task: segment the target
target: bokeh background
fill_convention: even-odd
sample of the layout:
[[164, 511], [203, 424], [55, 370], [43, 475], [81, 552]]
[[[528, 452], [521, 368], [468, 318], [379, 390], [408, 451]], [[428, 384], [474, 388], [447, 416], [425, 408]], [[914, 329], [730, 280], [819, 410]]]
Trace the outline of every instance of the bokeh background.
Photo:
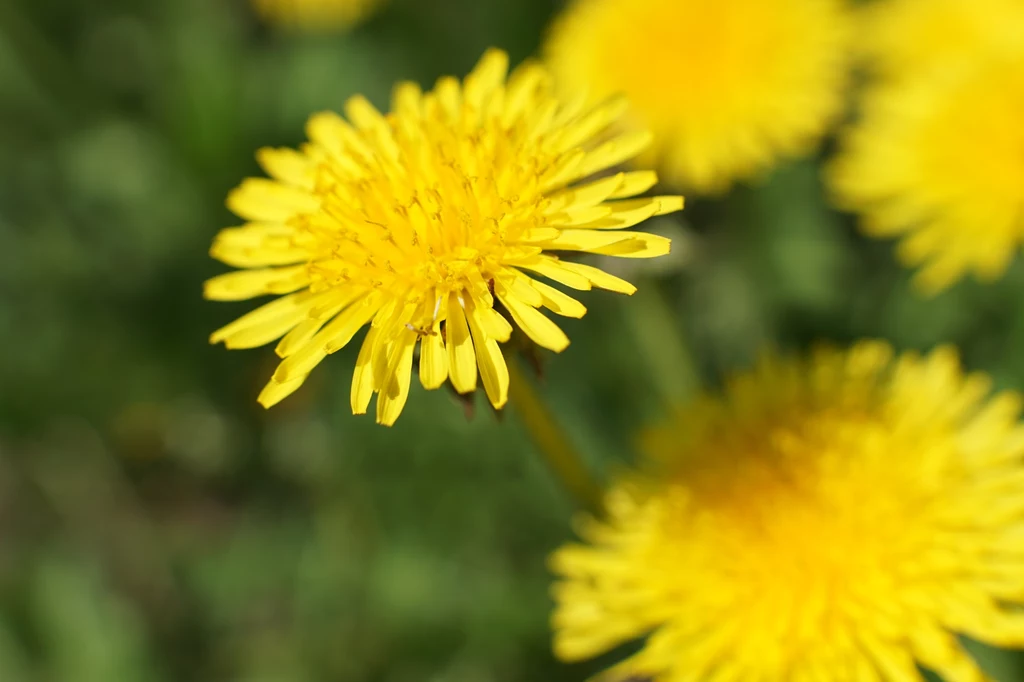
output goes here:
[[[268, 413], [254, 399], [275, 364], [271, 348], [232, 353], [207, 345], [208, 333], [252, 306], [203, 302], [201, 281], [226, 269], [206, 256], [216, 230], [236, 222], [222, 205], [228, 189], [258, 170], [252, 154], [260, 146], [298, 144], [306, 117], [360, 92], [384, 107], [393, 81], [410, 78], [429, 85], [441, 74], [465, 74], [487, 46], [501, 46], [517, 61], [535, 53], [558, 3], [551, 0], [393, 0], [352, 32], [303, 33], [266, 27], [243, 0], [3, 0], [0, 4], [0, 682], [528, 682], [584, 679], [602, 664], [560, 665], [550, 655], [547, 552], [571, 537], [572, 502], [554, 481], [512, 412], [496, 417], [480, 398], [472, 415], [447, 393], [414, 389], [404, 415], [391, 430], [350, 414], [347, 395], [354, 348], [325, 363], [298, 394]], [[540, 389], [600, 477], [632, 458], [636, 435], [671, 403], [749, 363], [763, 345], [799, 350], [816, 341], [881, 336], [904, 348], [927, 349], [942, 341], [959, 344], [968, 368], [991, 372], [998, 387], [1024, 388], [1024, 268], [1019, 262], [993, 286], [967, 280], [932, 299], [915, 294], [889, 243], [860, 238], [851, 218], [829, 208], [820, 185], [820, 162], [834, 145], [827, 139], [818, 157], [788, 163], [716, 200], [690, 199], [685, 212], [647, 225], [676, 239], [673, 256], [650, 263], [604, 264], [642, 287], [632, 299], [595, 291], [586, 297], [589, 315], [563, 324], [573, 344], [562, 356], [547, 355]], [[982, 657], [1000, 680], [1024, 680], [1024, 667], [1016, 654], [988, 651]]]

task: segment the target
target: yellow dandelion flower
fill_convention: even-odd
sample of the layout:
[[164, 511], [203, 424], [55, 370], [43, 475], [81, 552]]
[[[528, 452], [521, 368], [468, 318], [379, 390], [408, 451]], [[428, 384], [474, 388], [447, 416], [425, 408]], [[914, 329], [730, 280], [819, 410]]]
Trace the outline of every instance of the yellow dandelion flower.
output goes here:
[[548, 75], [536, 64], [521, 65], [506, 81], [507, 55], [492, 49], [462, 84], [452, 77], [441, 78], [433, 91], [425, 94], [413, 83], [401, 83], [394, 91], [392, 113], [383, 116], [361, 95], [348, 100], [345, 110], [350, 123], [334, 113], [316, 114], [306, 126], [310, 142], [300, 149], [262, 149], [257, 157], [272, 179], [248, 179], [228, 197], [229, 208], [250, 223], [220, 231], [210, 252], [216, 259], [243, 269], [208, 280], [204, 294], [215, 300], [241, 300], [268, 294], [284, 295], [215, 332], [210, 339], [236, 349], [259, 346], [280, 338], [276, 353], [284, 359], [258, 399], [267, 408], [293, 392], [326, 356], [346, 346], [360, 329], [368, 325], [351, 384], [352, 412], [364, 413], [373, 394], [378, 392], [377, 421], [391, 425], [404, 407], [409, 391], [415, 348], [419, 348], [419, 376], [424, 388], [436, 389], [448, 379], [460, 394], [476, 390], [478, 370], [487, 396], [497, 409], [506, 403], [509, 375], [499, 344], [508, 340], [515, 324], [538, 345], [559, 352], [569, 344], [568, 338], [539, 308], [567, 317], [582, 317], [585, 306], [536, 276], [582, 291], [595, 287], [630, 294], [635, 287], [594, 267], [561, 259], [551, 252], [567, 251], [640, 258], [666, 254], [668, 239], [627, 229], [650, 217], [682, 209], [682, 196], [630, 198], [653, 187], [657, 177], [650, 171], [610, 172], [611, 168], [636, 155], [651, 139], [648, 133], [611, 134], [606, 131], [625, 108], [621, 98], [587, 109], [562, 105], [551, 95]]
[[631, 115], [636, 124], [653, 130], [658, 143], [646, 160], [657, 163], [667, 180], [702, 193], [726, 190], [734, 180], [748, 178], [769, 168], [781, 158], [808, 153], [841, 109], [849, 59], [850, 13], [841, 0], [577, 0], [554, 25], [545, 48], [555, 76], [566, 89], [602, 96], [615, 92], [625, 92], [632, 105]]
[[881, 0], [866, 5], [861, 13], [862, 29], [857, 44], [871, 71], [886, 78], [911, 77], [934, 68], [949, 68], [961, 63], [976, 60], [979, 56], [1008, 51], [1019, 52], [1024, 43], [1024, 3], [1019, 0]]
[[876, 88], [866, 96], [861, 119], [842, 138], [841, 151], [829, 170], [829, 179], [836, 202], [842, 207], [862, 214], [864, 231], [875, 237], [903, 236], [898, 255], [908, 266], [923, 266], [916, 280], [925, 292], [936, 293], [970, 272], [987, 281], [1000, 276], [1024, 239], [1024, 88], [1024, 56], [1012, 59], [989, 59], [969, 67], [946, 70]]
[[322, 30], [351, 27], [365, 19], [382, 4], [383, 0], [251, 0], [253, 6], [258, 15], [269, 23], [281, 26], [301, 28], [307, 30]]
[[1022, 398], [1013, 392], [987, 398], [991, 382], [983, 374], [962, 375], [955, 350], [942, 347], [924, 358], [909, 353], [894, 360], [888, 344], [864, 341], [848, 351], [822, 349], [807, 360], [764, 359], [756, 370], [728, 382], [725, 399], [704, 398], [649, 437], [646, 446], [658, 473], [639, 474], [613, 487], [607, 498], [607, 521], [590, 521], [580, 529], [588, 544], [564, 546], [551, 562], [562, 579], [555, 586], [555, 651], [564, 660], [586, 659], [632, 639], [648, 637], [641, 651], [615, 668], [608, 680], [635, 675], [664, 682], [712, 680], [808, 680], [921, 682], [917, 664], [953, 682], [988, 680], [958, 642], [958, 634], [999, 646], [1024, 645], [1024, 429], [1018, 421]]

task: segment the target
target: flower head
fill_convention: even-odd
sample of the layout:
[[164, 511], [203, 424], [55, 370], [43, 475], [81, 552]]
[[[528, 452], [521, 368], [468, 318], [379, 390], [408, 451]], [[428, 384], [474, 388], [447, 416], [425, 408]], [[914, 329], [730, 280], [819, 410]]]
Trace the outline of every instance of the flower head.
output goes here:
[[864, 231], [876, 237], [901, 236], [899, 256], [908, 266], [922, 266], [916, 281], [926, 292], [938, 292], [970, 272], [990, 281], [1003, 273], [1024, 239], [1024, 78], [1024, 52], [1018, 57], [994, 57], [955, 68], [936, 70], [913, 78], [879, 86], [866, 95], [861, 119], [843, 135], [840, 153], [829, 170], [829, 181], [838, 205], [862, 214]]
[[860, 17], [862, 24], [857, 45], [871, 72], [884, 78], [898, 79], [915, 76], [935, 68], [950, 68], [962, 63], [975, 61], [980, 54], [989, 54], [1003, 51], [1018, 52], [1024, 43], [1024, 4], [1018, 0], [879, 0], [863, 6]]
[[597, 96], [621, 91], [629, 97], [634, 124], [654, 130], [657, 142], [652, 155], [668, 180], [704, 193], [725, 190], [734, 180], [746, 178], [771, 167], [779, 158], [808, 152], [841, 109], [849, 54], [850, 18], [842, 0], [576, 0], [554, 26], [545, 49], [555, 75], [570, 90], [585, 91]]
[[392, 113], [383, 116], [364, 97], [353, 97], [345, 107], [351, 124], [333, 113], [315, 114], [308, 123], [309, 142], [300, 150], [262, 149], [258, 159], [273, 179], [248, 179], [228, 197], [229, 208], [250, 223], [221, 231], [210, 250], [214, 258], [243, 269], [207, 281], [204, 294], [215, 300], [239, 300], [269, 294], [282, 296], [215, 332], [210, 340], [235, 348], [255, 347], [281, 338], [276, 351], [284, 359], [258, 399], [267, 408], [293, 392], [322, 359], [348, 344], [360, 329], [369, 325], [356, 365], [351, 392], [352, 411], [362, 414], [377, 392], [377, 421], [391, 425], [408, 398], [415, 348], [419, 348], [419, 377], [425, 388], [437, 388], [448, 379], [460, 394], [476, 389], [478, 371], [490, 402], [500, 408], [507, 399], [508, 372], [499, 344], [509, 339], [513, 323], [538, 345], [559, 352], [569, 344], [567, 337], [539, 308], [564, 316], [581, 317], [586, 309], [575, 299], [534, 277], [538, 275], [579, 291], [597, 287], [629, 294], [633, 285], [589, 265], [562, 260], [551, 251], [571, 251], [628, 257], [653, 257], [669, 252], [668, 239], [626, 229], [652, 216], [681, 209], [681, 196], [624, 199], [649, 190], [657, 181], [652, 171], [605, 172], [637, 154], [651, 138], [646, 133], [609, 134], [606, 130], [624, 110], [623, 100], [614, 99], [590, 109], [563, 105], [551, 96], [547, 74], [535, 64], [522, 65], [506, 82], [507, 56], [490, 50], [462, 85], [453, 78], [441, 78], [434, 91], [426, 94], [409, 82], [395, 88]]
[[1007, 392], [987, 399], [990, 383], [984, 375], [962, 375], [955, 351], [944, 347], [923, 358], [910, 353], [893, 360], [888, 345], [864, 341], [848, 351], [821, 350], [805, 362], [768, 357], [754, 371], [730, 381], [723, 399], [704, 398], [648, 437], [649, 470], [618, 483], [607, 496], [607, 521], [590, 521], [581, 529], [588, 544], [565, 546], [551, 560], [561, 579], [555, 586], [555, 650], [565, 660], [591, 657], [624, 642], [647, 636], [646, 645], [608, 679], [647, 675], [656, 680], [863, 680], [920, 681], [916, 663], [952, 681], [987, 679], [960, 646], [957, 634], [998, 645], [1024, 644], [1024, 460], [1024, 428], [1019, 422], [1021, 397]]
[[251, 0], [254, 9], [266, 21], [277, 25], [307, 29], [320, 30], [350, 27], [367, 18], [384, 0]]

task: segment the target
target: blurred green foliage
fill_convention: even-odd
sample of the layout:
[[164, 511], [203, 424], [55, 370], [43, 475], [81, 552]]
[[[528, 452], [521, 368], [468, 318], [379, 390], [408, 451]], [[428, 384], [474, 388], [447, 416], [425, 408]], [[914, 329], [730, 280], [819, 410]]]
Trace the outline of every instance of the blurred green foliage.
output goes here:
[[[513, 413], [497, 418], [480, 399], [471, 420], [447, 392], [414, 391], [404, 415], [392, 430], [348, 413], [351, 351], [325, 364], [298, 395], [268, 413], [254, 399], [274, 364], [270, 349], [232, 353], [206, 344], [209, 332], [248, 308], [202, 301], [202, 279], [224, 270], [205, 255], [215, 230], [233, 223], [222, 198], [245, 175], [258, 173], [252, 154], [261, 145], [300, 143], [305, 117], [361, 91], [383, 107], [393, 81], [465, 73], [487, 45], [502, 46], [517, 60], [534, 52], [557, 5], [545, 0], [396, 0], [349, 35], [300, 36], [258, 25], [243, 0], [8, 0], [0, 5], [0, 563], [0, 679], [4, 682], [307, 682], [499, 682], [583, 679], [601, 664], [559, 666], [549, 652], [546, 554], [571, 536], [572, 507], [535, 454]], [[868, 242], [823, 200], [815, 160], [808, 159], [717, 201], [692, 200], [682, 217], [660, 220], [650, 226], [676, 236], [676, 252], [662, 263], [606, 264], [642, 285], [633, 301], [592, 291], [587, 318], [565, 324], [574, 345], [547, 362], [542, 390], [599, 473], [630, 459], [636, 433], [663, 413], [665, 401], [685, 399], [697, 379], [712, 386], [726, 373], [747, 364], [763, 344], [799, 349], [816, 340], [882, 336], [907, 349], [957, 342], [969, 367], [992, 372], [1000, 388], [1024, 384], [1024, 268], [1019, 264], [997, 285], [967, 282], [932, 300], [916, 296], [886, 243]], [[1024, 679], [1015, 655], [983, 653], [1002, 680]]]

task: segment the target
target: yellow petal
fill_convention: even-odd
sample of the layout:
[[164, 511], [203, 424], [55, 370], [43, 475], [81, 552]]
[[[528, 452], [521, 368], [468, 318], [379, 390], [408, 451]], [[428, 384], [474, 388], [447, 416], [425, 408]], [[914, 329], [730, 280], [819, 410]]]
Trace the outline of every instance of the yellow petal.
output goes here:
[[604, 205], [612, 209], [610, 214], [587, 224], [579, 224], [579, 228], [609, 230], [617, 230], [633, 226], [656, 215], [661, 215], [682, 210], [684, 203], [683, 196], [657, 196], [616, 202]]
[[617, 137], [602, 144], [587, 154], [577, 168], [575, 177], [582, 178], [604, 169], [614, 166], [633, 158], [645, 149], [653, 141], [653, 135], [648, 131], [633, 131]]
[[286, 314], [257, 325], [251, 326], [227, 336], [224, 340], [225, 346], [230, 349], [245, 349], [258, 347], [279, 339], [305, 319], [307, 314], [305, 310], [297, 309]]
[[449, 374], [452, 384], [459, 393], [465, 394], [475, 390], [477, 383], [477, 368], [476, 357], [464, 311], [456, 292], [449, 295], [446, 328], [446, 342], [448, 353]]
[[474, 107], [480, 107], [484, 99], [504, 83], [510, 61], [506, 52], [492, 48], [486, 51], [472, 71], [465, 79], [465, 100]]
[[482, 312], [490, 308], [481, 309], [475, 302], [470, 301], [469, 308], [469, 324], [477, 353], [477, 358], [481, 378], [488, 398], [493, 406], [497, 409], [501, 408], [507, 403], [509, 383], [509, 373], [504, 357], [496, 340], [488, 336], [485, 331]]
[[284, 337], [275, 349], [276, 354], [280, 357], [285, 358], [290, 356], [301, 347], [306, 345], [323, 326], [329, 320], [355, 301], [363, 296], [363, 292], [357, 289], [340, 294], [334, 291], [328, 291], [318, 296], [317, 300], [312, 302], [307, 314], [309, 319], [305, 320], [299, 324]]
[[379, 329], [371, 326], [362, 344], [355, 366], [350, 394], [350, 401], [353, 414], [365, 414], [370, 400], [374, 391], [374, 386], [372, 360], [375, 353], [378, 339], [380, 335]]
[[223, 341], [230, 336], [245, 329], [262, 325], [299, 308], [304, 303], [309, 300], [312, 295], [308, 292], [300, 292], [292, 295], [280, 297], [253, 310], [212, 333], [209, 340], [213, 344]]
[[567, 267], [566, 263], [552, 256], [542, 256], [531, 258], [516, 264], [516, 267], [532, 271], [559, 283], [577, 290], [590, 290], [593, 286], [588, 278]]
[[462, 107], [461, 102], [462, 96], [460, 83], [456, 78], [449, 76], [443, 76], [437, 80], [434, 91], [437, 102], [445, 113], [450, 121], [456, 121], [460, 115]]
[[359, 301], [353, 303], [335, 318], [324, 331], [324, 338], [325, 349], [329, 354], [334, 353], [343, 348], [349, 343], [356, 332], [371, 321], [380, 308], [381, 302], [381, 297], [372, 294]]
[[227, 201], [228, 208], [237, 215], [248, 220], [282, 222], [297, 215], [302, 215], [316, 212], [320, 207], [320, 200], [305, 190], [287, 186], [265, 178], [248, 178], [237, 188], [230, 192]]
[[[558, 149], [565, 150], [582, 145], [587, 142], [606, 129], [623, 115], [628, 108], [628, 100], [622, 96], [617, 96], [599, 105], [566, 126], [553, 143]], [[632, 158], [634, 154], [625, 158]]]
[[318, 319], [305, 319], [297, 325], [283, 337], [275, 349], [275, 353], [282, 358], [286, 358], [292, 355], [300, 348], [307, 345], [310, 341], [321, 328], [326, 320]]
[[501, 342], [508, 341], [514, 328], [499, 312], [488, 306], [486, 308], [481, 301], [477, 306], [477, 312], [482, 329], [489, 337]]
[[611, 216], [612, 208], [608, 205], [590, 206], [572, 207], [558, 213], [551, 214], [546, 217], [546, 225], [562, 228], [587, 225]]
[[584, 176], [577, 171], [587, 155], [584, 151], [577, 149], [562, 156], [541, 178], [538, 186], [541, 191], [546, 193], [563, 186], [575, 179]]
[[224, 301], [241, 300], [267, 294], [287, 294], [306, 286], [310, 283], [309, 273], [306, 264], [281, 268], [268, 268], [231, 272], [207, 280], [204, 285], [204, 295], [207, 299]]
[[314, 143], [329, 153], [334, 159], [350, 170], [359, 166], [354, 166], [350, 155], [354, 154], [364, 161], [374, 158], [372, 150], [353, 128], [337, 114], [333, 112], [321, 112], [310, 117], [306, 127], [307, 137]]
[[594, 286], [604, 289], [630, 295], [636, 292], [636, 287], [624, 280], [609, 274], [597, 268], [588, 265], [577, 263], [569, 263], [562, 261], [561, 266], [565, 269], [584, 277]]
[[537, 281], [533, 281], [532, 286], [541, 294], [544, 307], [559, 315], [574, 318], [582, 318], [586, 312], [585, 306], [577, 300], [558, 290], [542, 282]]
[[376, 142], [379, 149], [387, 158], [398, 159], [400, 151], [392, 135], [390, 126], [384, 116], [362, 95], [355, 95], [347, 100], [345, 104], [345, 111], [347, 116], [357, 128], [367, 134], [369, 138]]
[[261, 167], [273, 178], [286, 184], [308, 190], [313, 190], [316, 166], [303, 154], [293, 149], [264, 147], [257, 151], [256, 157]]
[[403, 328], [391, 345], [387, 373], [378, 397], [376, 419], [378, 424], [389, 426], [393, 425], [404, 408], [409, 395], [414, 347], [418, 337], [414, 331]]
[[629, 258], [649, 258], [667, 255], [671, 250], [671, 242], [669, 238], [654, 234], [638, 232], [619, 232], [620, 235], [628, 235], [628, 239], [603, 247], [587, 249], [587, 251], [598, 254]]
[[545, 209], [545, 213], [550, 215], [574, 207], [593, 207], [608, 199], [621, 187], [626, 174], [620, 172], [619, 174], [562, 190], [548, 197], [550, 203]]
[[427, 389], [435, 389], [441, 386], [448, 377], [448, 356], [440, 330], [440, 320], [433, 324], [432, 333], [423, 337], [420, 344], [420, 359], [419, 372], [421, 384]]
[[536, 343], [541, 346], [557, 352], [564, 350], [569, 344], [569, 339], [557, 325], [536, 309], [523, 302], [503, 289], [499, 292], [496, 286], [496, 292], [499, 298], [511, 314], [516, 324]]
[[538, 244], [546, 250], [597, 251], [595, 250], [610, 246], [621, 242], [630, 240], [630, 233], [596, 231], [584, 229], [564, 229], [557, 237]]
[[258, 402], [265, 408], [269, 408], [275, 405], [296, 391], [302, 385], [307, 376], [303, 375], [295, 378], [287, 382], [281, 382], [271, 379], [258, 396]]
[[277, 265], [286, 265], [309, 260], [310, 253], [306, 246], [299, 243], [299, 236], [294, 228], [280, 223], [249, 223], [242, 227], [225, 228], [216, 235], [210, 250], [211, 256], [227, 264], [241, 268], [252, 268]]
[[549, 77], [546, 71], [537, 61], [526, 61], [519, 65], [511, 74], [508, 81], [505, 108], [501, 121], [507, 126], [517, 119], [534, 99], [540, 86], [548, 81]]
[[912, 646], [916, 657], [924, 666], [938, 674], [947, 682], [987, 682], [991, 680], [982, 671], [977, 664], [952, 635], [932, 628], [918, 626], [912, 636]]
[[228, 265], [239, 268], [259, 268], [269, 266], [279, 266], [310, 261], [310, 252], [304, 248], [292, 246], [286, 248], [266, 247], [251, 247], [233, 248], [222, 243], [215, 241], [210, 250], [210, 256]]
[[633, 171], [622, 174], [622, 181], [619, 187], [613, 194], [607, 198], [614, 199], [634, 196], [647, 191], [656, 185], [658, 181], [657, 173], [653, 171]]
[[419, 118], [421, 107], [422, 91], [419, 85], [413, 82], [405, 81], [398, 84], [394, 87], [392, 95], [392, 110], [401, 117], [410, 117]]
[[285, 359], [280, 364], [274, 376], [281, 383], [298, 376], [308, 374], [329, 354], [341, 349], [349, 342], [358, 330], [367, 325], [379, 308], [380, 298], [371, 295], [357, 301], [344, 310], [327, 323], [322, 330], [315, 334], [305, 346], [296, 349]]
[[496, 290], [500, 286], [509, 290], [526, 303], [534, 307], [539, 306], [544, 302], [539, 292], [531, 286], [531, 279], [517, 270], [510, 268], [498, 275], [495, 279], [495, 286]]

